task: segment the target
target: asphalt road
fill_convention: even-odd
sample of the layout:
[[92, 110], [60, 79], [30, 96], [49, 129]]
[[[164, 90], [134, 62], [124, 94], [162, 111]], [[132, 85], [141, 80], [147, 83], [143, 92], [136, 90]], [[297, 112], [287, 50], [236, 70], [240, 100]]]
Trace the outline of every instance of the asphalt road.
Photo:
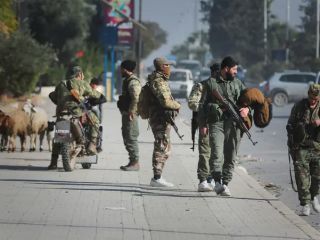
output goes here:
[[[254, 141], [258, 141], [257, 145], [253, 146], [245, 134], [240, 146], [238, 162], [262, 185], [275, 196], [277, 197], [292, 210], [295, 211], [299, 208], [299, 203], [297, 194], [292, 189], [290, 181], [287, 146], [286, 144], [287, 140], [286, 131], [285, 127], [293, 104], [290, 104], [281, 108], [273, 107], [273, 118], [269, 126], [262, 130], [254, 127], [250, 130], [250, 132]], [[191, 112], [188, 108], [187, 103], [184, 99], [178, 99], [182, 104], [181, 117], [185, 119], [185, 123], [190, 125]], [[312, 213], [309, 217], [303, 217], [307, 222], [319, 231], [320, 231], [320, 215]]]

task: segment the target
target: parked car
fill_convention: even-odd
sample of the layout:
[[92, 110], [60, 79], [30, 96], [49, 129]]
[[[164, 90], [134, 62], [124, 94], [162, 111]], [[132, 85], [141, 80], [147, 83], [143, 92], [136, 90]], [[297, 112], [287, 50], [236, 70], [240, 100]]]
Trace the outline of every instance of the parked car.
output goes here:
[[188, 98], [192, 88], [193, 84], [194, 84], [192, 72], [190, 70], [186, 69], [180, 69], [176, 68], [178, 69], [172, 69], [171, 72], [169, 80], [169, 84], [171, 91], [171, 92], [174, 97], [183, 98]]
[[193, 77], [195, 81], [200, 81], [200, 72], [202, 67], [200, 62], [197, 60], [190, 60], [184, 59], [186, 60], [180, 60], [177, 64], [177, 68], [185, 69], [189, 69], [192, 73]]
[[289, 102], [293, 102], [301, 99], [307, 97], [307, 93], [310, 83], [316, 82], [316, 74], [312, 72], [301, 72], [297, 70], [289, 70], [279, 73], [277, 72], [272, 75], [269, 80], [260, 83], [259, 87], [263, 92], [267, 96], [271, 97], [273, 102], [275, 106], [279, 106], [279, 107], [283, 106]]

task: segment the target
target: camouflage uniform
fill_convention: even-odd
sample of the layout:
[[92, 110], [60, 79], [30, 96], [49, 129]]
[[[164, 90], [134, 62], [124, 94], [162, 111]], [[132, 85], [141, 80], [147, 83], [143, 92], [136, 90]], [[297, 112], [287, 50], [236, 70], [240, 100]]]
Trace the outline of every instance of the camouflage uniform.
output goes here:
[[[123, 80], [122, 91], [122, 96], [129, 97], [130, 101], [129, 109], [121, 112], [122, 116], [122, 134], [125, 147], [129, 154], [129, 164], [135, 162], [139, 162], [139, 154], [138, 141], [139, 131], [137, 111], [137, 104], [139, 99], [139, 95], [141, 91], [141, 86], [140, 81], [134, 74]], [[129, 117], [129, 113], [134, 113], [133, 121], [130, 121]]]
[[241, 134], [240, 130], [227, 112], [223, 112], [220, 107], [219, 101], [212, 96], [212, 90], [218, 90], [220, 94], [226, 98], [228, 98], [235, 104], [240, 95], [240, 92], [245, 89], [244, 84], [237, 78], [231, 81], [223, 79], [221, 75], [215, 78], [212, 78], [206, 83], [204, 88], [206, 91], [204, 94], [205, 97], [200, 101], [203, 103], [203, 108], [200, 109], [199, 116], [199, 127], [209, 126], [209, 135], [211, 154], [209, 162], [212, 176], [215, 182], [220, 182], [222, 177], [223, 184], [227, 185], [231, 181], [236, 157], [241, 138]]
[[[297, 183], [298, 195], [301, 207], [307, 204], [319, 193], [320, 175], [320, 127], [313, 126], [311, 123], [312, 121], [320, 118], [320, 103], [319, 101], [314, 109], [310, 109], [308, 99], [304, 99], [293, 106], [287, 125], [293, 128], [287, 132], [289, 137], [299, 132], [299, 135], [303, 134], [305, 136], [298, 136], [293, 139], [299, 138], [302, 141], [293, 140], [290, 137], [288, 143], [294, 166], [296, 183]], [[305, 131], [300, 132], [297, 127], [301, 123]]]
[[[96, 98], [100, 98], [101, 94], [97, 91], [92, 89], [90, 85], [85, 81], [74, 78], [62, 81], [56, 86], [55, 91], [50, 93], [50, 99], [57, 105], [56, 112], [57, 120], [60, 120], [65, 112], [76, 117], [80, 118], [83, 114], [83, 110], [78, 103], [70, 93], [70, 89], [74, 89], [78, 91], [80, 99], [80, 101], [83, 101], [85, 96]], [[89, 111], [89, 115], [94, 125], [90, 130], [90, 140], [95, 141], [98, 135], [99, 121], [98, 117], [93, 113]], [[54, 143], [53, 146], [50, 166], [52, 165], [56, 165], [58, 158], [60, 149], [57, 143]], [[74, 135], [75, 133], [75, 138], [78, 143], [81, 142], [81, 137], [78, 129], [76, 129], [78, 125], [75, 121], [71, 126], [71, 130]]]
[[166, 121], [164, 117], [164, 110], [180, 110], [180, 104], [173, 99], [168, 83], [168, 78], [161, 72], [156, 71], [148, 76], [148, 81], [150, 85], [151, 90], [157, 100], [153, 102], [153, 104], [150, 108], [149, 122], [155, 139], [154, 143], [153, 158], [153, 167], [154, 175], [161, 176], [166, 160], [168, 159], [171, 147], [170, 138], [170, 132], [171, 126]]
[[[197, 171], [198, 179], [202, 182], [207, 179], [211, 177], [209, 163], [211, 148], [210, 150], [209, 137], [208, 135], [202, 135], [199, 131], [198, 144], [199, 158]], [[193, 87], [191, 91], [190, 95], [188, 99], [188, 105], [190, 109], [194, 112], [198, 113], [200, 105], [200, 100], [203, 94], [204, 90], [204, 86], [205, 82], [209, 81], [209, 79], [195, 84]]]

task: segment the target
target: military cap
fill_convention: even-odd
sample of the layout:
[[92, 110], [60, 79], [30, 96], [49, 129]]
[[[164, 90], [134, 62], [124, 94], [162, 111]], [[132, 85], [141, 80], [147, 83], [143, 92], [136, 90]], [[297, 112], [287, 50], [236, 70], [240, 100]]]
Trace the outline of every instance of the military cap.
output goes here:
[[132, 60], [126, 59], [128, 60], [124, 60], [121, 64], [121, 67], [131, 72], [133, 72], [136, 67], [136, 62]]
[[66, 78], [69, 79], [75, 78], [78, 74], [83, 72], [81, 67], [79, 66], [72, 66], [68, 71], [66, 75]]
[[156, 69], [160, 69], [162, 65], [169, 64], [167, 65], [171, 65], [171, 64], [166, 58], [160, 57], [156, 57], [158, 58], [155, 58], [153, 62], [154, 66]]
[[320, 84], [312, 84], [309, 86], [308, 95], [310, 97], [320, 97]]
[[220, 69], [220, 65], [218, 63], [214, 63], [210, 66], [210, 70], [213, 71], [219, 71]]

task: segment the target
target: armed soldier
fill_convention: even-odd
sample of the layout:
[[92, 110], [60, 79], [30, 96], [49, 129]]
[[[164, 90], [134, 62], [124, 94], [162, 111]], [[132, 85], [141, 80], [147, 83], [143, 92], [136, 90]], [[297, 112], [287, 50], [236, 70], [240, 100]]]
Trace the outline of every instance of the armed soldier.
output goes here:
[[126, 171], [138, 171], [140, 167], [139, 166], [139, 155], [138, 140], [139, 132], [137, 110], [137, 105], [141, 88], [140, 80], [133, 74], [136, 66], [136, 62], [131, 60], [124, 60], [121, 64], [121, 74], [124, 78], [122, 86], [122, 95], [119, 97], [118, 106], [122, 116], [122, 134], [124, 143], [127, 150], [129, 154], [129, 162], [126, 166], [121, 166], [120, 169]]
[[[83, 145], [83, 141], [80, 127], [78, 122], [82, 116], [83, 110], [79, 105], [78, 100], [83, 100], [84, 96], [96, 99], [98, 101], [105, 102], [105, 98], [102, 94], [95, 90], [93, 90], [87, 82], [83, 80], [84, 76], [82, 69], [78, 66], [73, 66], [69, 71], [66, 76], [67, 80], [61, 81], [56, 87], [54, 91], [49, 94], [49, 97], [53, 103], [57, 105], [56, 110], [56, 116], [58, 121], [63, 115], [72, 115], [78, 117], [71, 123], [71, 130], [74, 136], [75, 136], [75, 140], [78, 145]], [[93, 154], [97, 154], [96, 146], [99, 124], [99, 119], [93, 114], [89, 116], [92, 121], [93, 126], [91, 126], [90, 139], [90, 143], [87, 150]], [[54, 143], [51, 158], [51, 162], [48, 167], [48, 171], [49, 170], [57, 169], [57, 162], [59, 155], [59, 145], [56, 143]], [[80, 99], [75, 99], [75, 97], [71, 95], [71, 90], [76, 90], [79, 95]]]
[[308, 94], [308, 98], [302, 100], [294, 105], [291, 111], [287, 126], [288, 136], [288, 145], [290, 153], [293, 159], [298, 195], [301, 207], [300, 215], [305, 216], [310, 215], [310, 202], [314, 210], [318, 213], [320, 212], [320, 205], [317, 196], [319, 194], [320, 174], [320, 84], [313, 84], [309, 86]]
[[168, 83], [168, 81], [170, 74], [170, 63], [164, 58], [155, 58], [154, 63], [155, 71], [148, 76], [148, 83], [154, 99], [150, 99], [150, 108], [149, 121], [154, 137], [153, 163], [153, 168], [154, 176], [151, 180], [150, 185], [156, 187], [173, 187], [174, 185], [166, 181], [162, 176], [163, 169], [166, 161], [168, 158], [171, 147], [170, 138], [170, 132], [171, 126], [168, 119], [172, 120], [177, 115], [181, 105], [173, 99]]
[[[210, 152], [211, 152], [210, 148], [209, 139], [208, 135], [202, 135], [199, 131], [198, 144], [199, 158], [197, 171], [197, 175], [199, 180], [198, 191], [201, 192], [212, 191], [214, 187], [212, 184], [212, 180], [210, 168], [209, 164]], [[195, 133], [198, 127], [198, 112], [200, 107], [200, 101], [202, 96], [205, 91], [204, 90], [205, 83], [209, 81], [211, 77], [216, 78], [219, 71], [220, 67], [218, 63], [214, 63], [210, 68], [211, 72], [211, 76], [207, 80], [194, 84], [188, 99], [188, 104], [189, 108], [193, 111], [192, 124], [192, 129], [193, 151], [194, 149]]]
[[[216, 79], [212, 78], [205, 85], [206, 92], [203, 99], [200, 101], [204, 104], [199, 113], [199, 126], [200, 134], [205, 135], [209, 133], [209, 137], [211, 152], [210, 161], [211, 173], [215, 183], [214, 191], [218, 194], [229, 196], [231, 195], [228, 185], [232, 178], [236, 156], [241, 138], [241, 130], [232, 117], [232, 115], [224, 108], [222, 103], [214, 94], [214, 92], [218, 92], [226, 99], [236, 104], [241, 92], [245, 87], [241, 81], [235, 77], [237, 73], [237, 67], [238, 63], [231, 57], [225, 57], [221, 63], [220, 72]], [[250, 108], [244, 107], [239, 110], [239, 115], [243, 118], [247, 117]]]

